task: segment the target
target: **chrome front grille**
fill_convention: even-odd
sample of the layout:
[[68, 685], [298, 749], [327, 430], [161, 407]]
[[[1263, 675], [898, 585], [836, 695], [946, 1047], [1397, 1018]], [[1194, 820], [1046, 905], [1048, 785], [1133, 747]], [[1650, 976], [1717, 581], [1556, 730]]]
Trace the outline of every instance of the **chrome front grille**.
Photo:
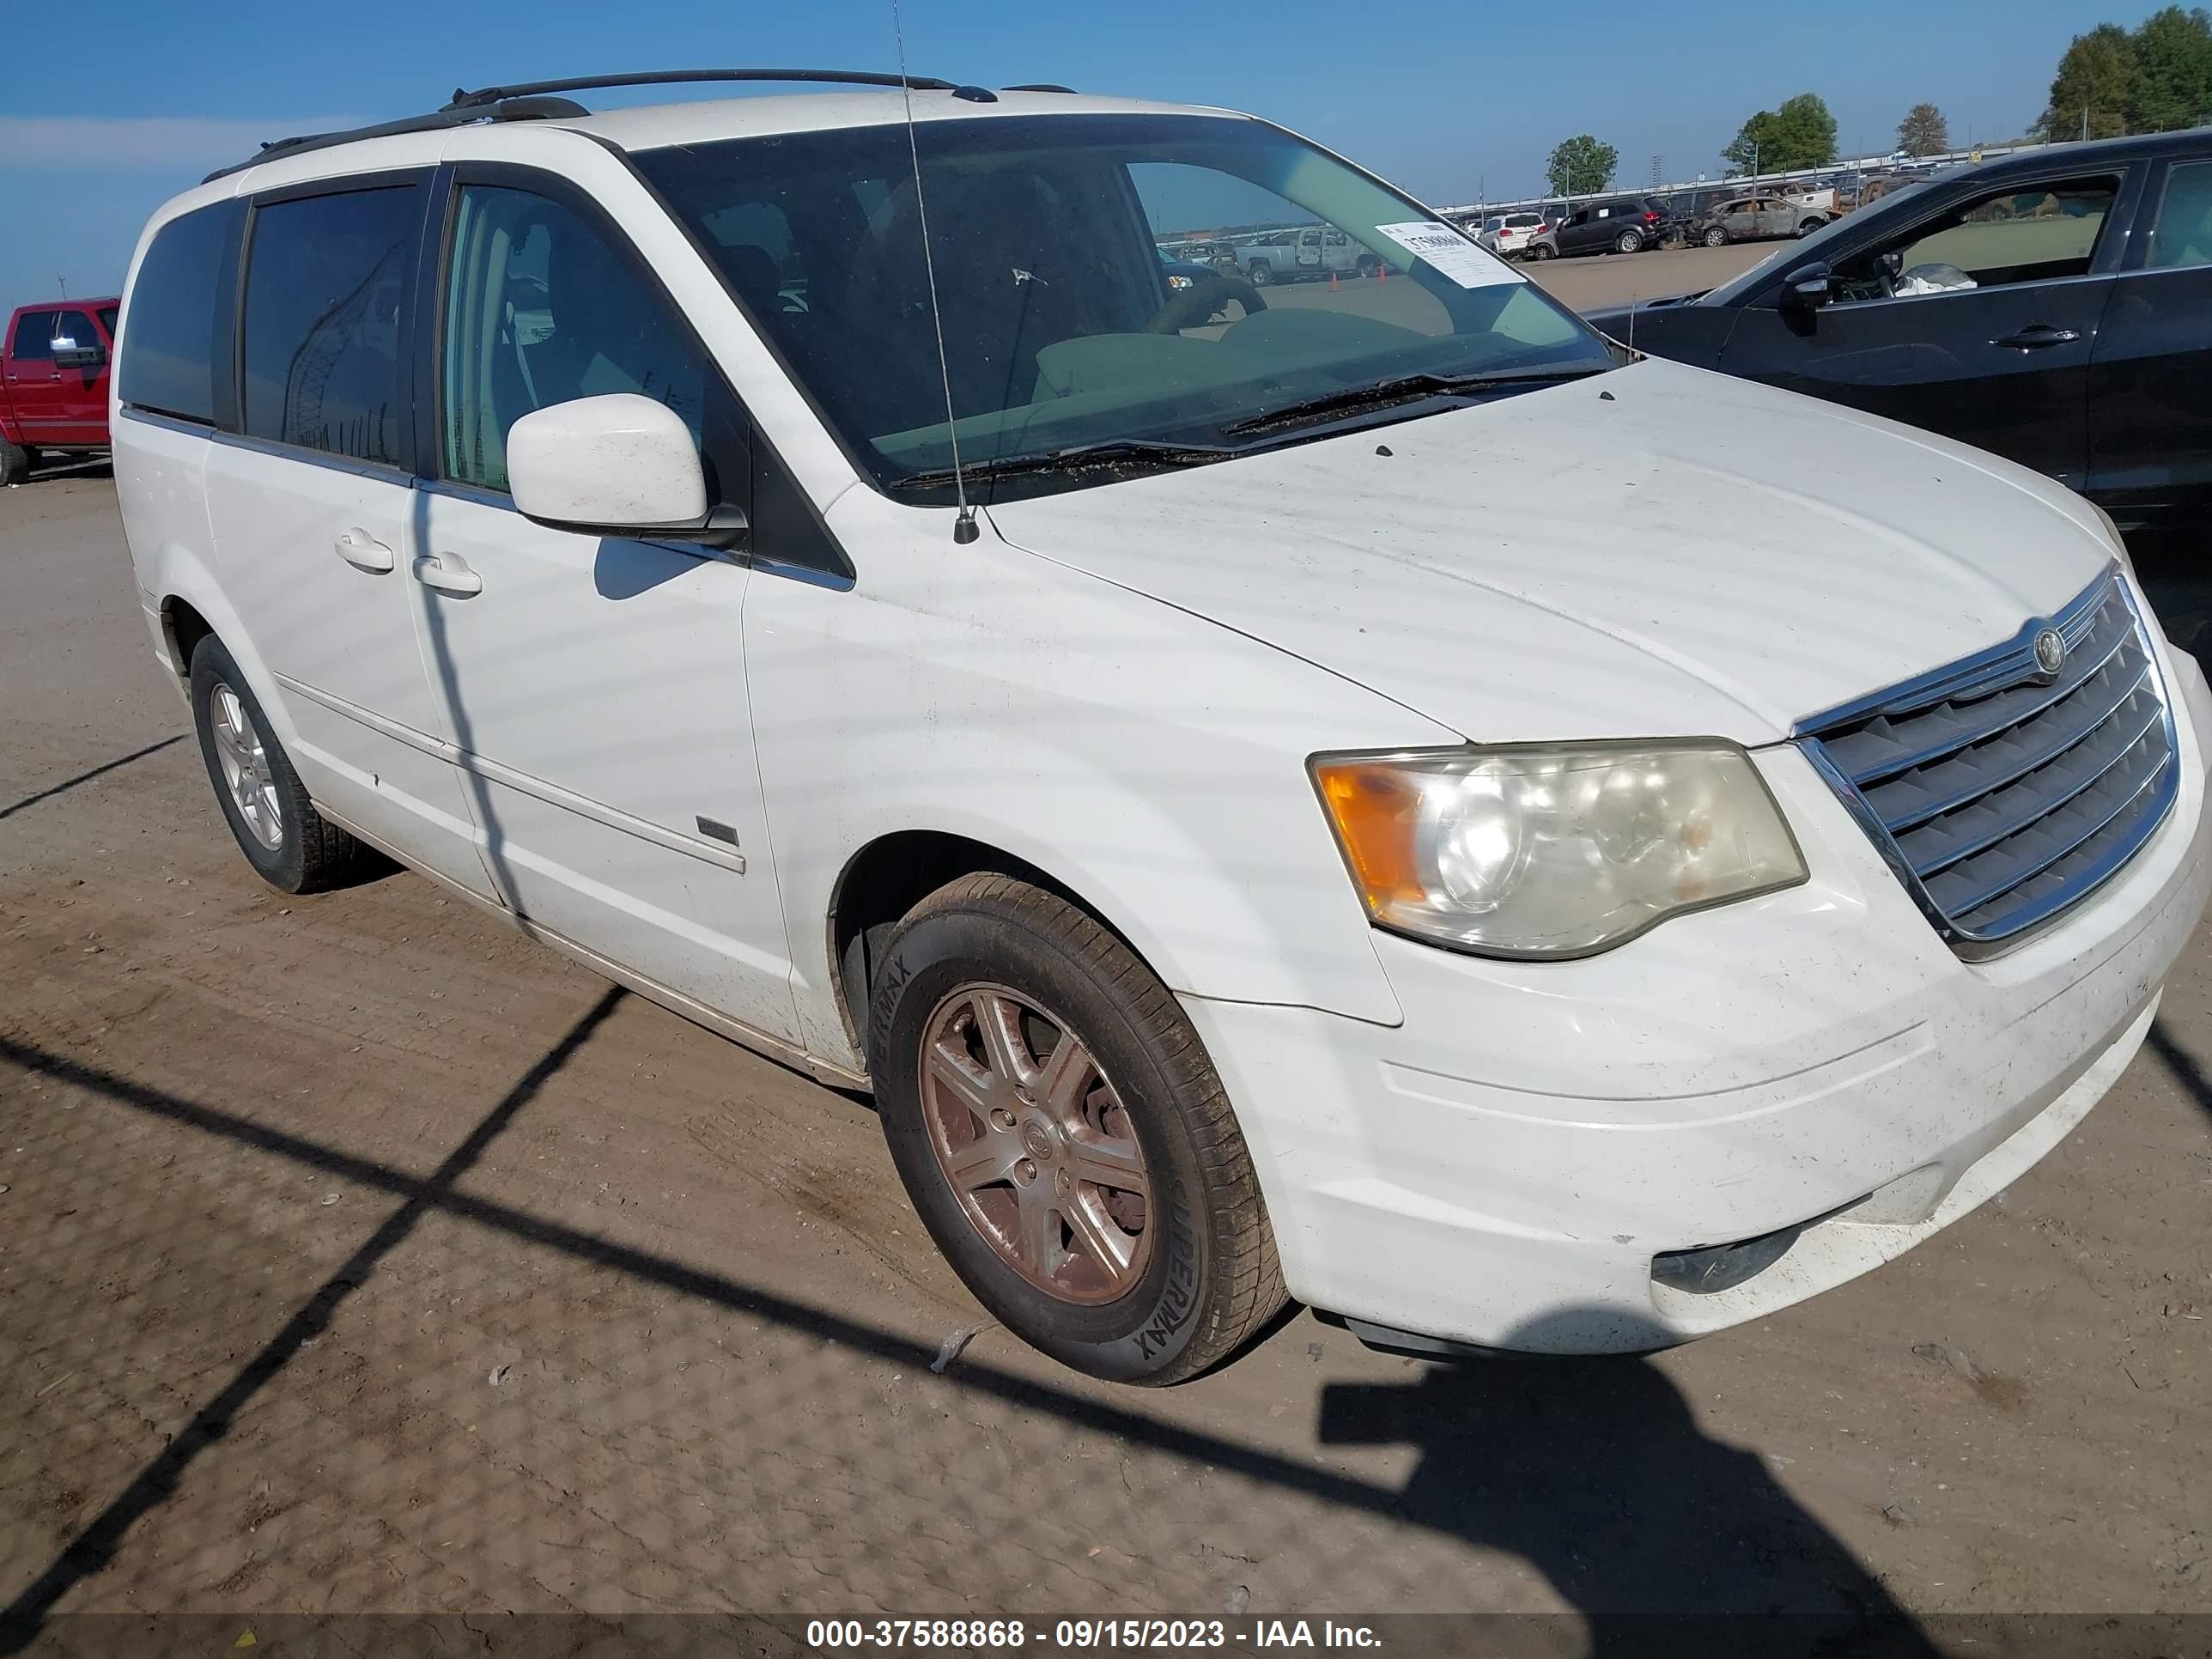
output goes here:
[[[1797, 734], [1803, 748], [1862, 823], [1923, 910], [1962, 955], [1984, 954], [2057, 915], [2118, 872], [2148, 839], [2172, 806], [2179, 782], [2172, 723], [2146, 630], [2116, 569], [2108, 571], [2048, 623], [2032, 623], [2011, 642], [1805, 723]], [[2055, 630], [2066, 646], [2063, 664], [2053, 675], [2037, 661], [2037, 638]]]

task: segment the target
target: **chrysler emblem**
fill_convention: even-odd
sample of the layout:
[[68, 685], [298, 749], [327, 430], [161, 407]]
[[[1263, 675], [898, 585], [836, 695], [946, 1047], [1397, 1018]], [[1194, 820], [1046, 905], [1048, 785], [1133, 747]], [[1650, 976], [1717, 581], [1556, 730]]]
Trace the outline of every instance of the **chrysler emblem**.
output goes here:
[[2045, 628], [2036, 633], [2033, 647], [2035, 661], [2039, 672], [2046, 678], [2054, 678], [2063, 668], [2066, 655], [2066, 646], [2062, 635], [2056, 629]]

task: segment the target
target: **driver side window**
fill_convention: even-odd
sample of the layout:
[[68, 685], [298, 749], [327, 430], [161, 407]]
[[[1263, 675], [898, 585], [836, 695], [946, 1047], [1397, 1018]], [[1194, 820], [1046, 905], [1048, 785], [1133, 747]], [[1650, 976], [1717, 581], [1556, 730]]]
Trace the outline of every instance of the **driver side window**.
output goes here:
[[1847, 263], [1838, 270], [1838, 299], [1842, 301], [1901, 297], [2079, 276], [2089, 271], [2118, 189], [2117, 177], [2100, 176], [2023, 185], [2015, 183], [1967, 199]]
[[701, 436], [709, 372], [693, 343], [672, 319], [663, 299], [646, 285], [596, 227], [558, 201], [520, 190], [467, 185], [459, 194], [445, 299], [441, 366], [441, 471], [447, 479], [503, 492], [508, 489], [506, 436], [522, 415], [562, 403], [611, 392], [638, 392], [666, 404], [682, 417], [696, 441]]

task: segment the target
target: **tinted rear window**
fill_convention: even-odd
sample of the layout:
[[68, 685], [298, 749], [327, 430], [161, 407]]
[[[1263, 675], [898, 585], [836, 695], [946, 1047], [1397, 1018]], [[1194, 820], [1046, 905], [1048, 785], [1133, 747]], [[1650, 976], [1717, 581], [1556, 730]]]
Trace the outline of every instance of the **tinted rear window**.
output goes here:
[[400, 186], [289, 200], [258, 207], [251, 240], [243, 315], [244, 427], [247, 434], [367, 461], [400, 465], [400, 310], [416, 255], [422, 201], [418, 189]]
[[170, 222], [157, 234], [141, 264], [128, 301], [129, 325], [118, 366], [118, 397], [125, 404], [194, 421], [213, 422], [216, 405], [213, 358], [222, 330], [217, 292], [243, 216], [243, 204], [231, 202], [193, 211]]

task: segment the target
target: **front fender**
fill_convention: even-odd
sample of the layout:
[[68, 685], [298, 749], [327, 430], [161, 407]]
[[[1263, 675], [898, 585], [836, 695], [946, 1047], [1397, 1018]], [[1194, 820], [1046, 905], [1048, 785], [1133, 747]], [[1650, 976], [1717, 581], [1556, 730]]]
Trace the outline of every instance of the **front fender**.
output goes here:
[[864, 489], [838, 501], [832, 523], [859, 569], [858, 586], [844, 591], [757, 574], [746, 594], [745, 655], [763, 788], [805, 1018], [815, 1040], [842, 1046], [825, 925], [839, 878], [855, 853], [884, 835], [918, 829], [959, 835], [1014, 855], [1062, 883], [1117, 928], [1172, 989], [1189, 995], [1316, 1006], [1370, 1022], [1396, 1024], [1401, 1015], [1304, 764], [1320, 749], [1455, 742], [1435, 723], [1297, 659], [1151, 599], [1024, 552], [990, 532], [964, 548], [951, 540], [949, 514], [901, 508]]

